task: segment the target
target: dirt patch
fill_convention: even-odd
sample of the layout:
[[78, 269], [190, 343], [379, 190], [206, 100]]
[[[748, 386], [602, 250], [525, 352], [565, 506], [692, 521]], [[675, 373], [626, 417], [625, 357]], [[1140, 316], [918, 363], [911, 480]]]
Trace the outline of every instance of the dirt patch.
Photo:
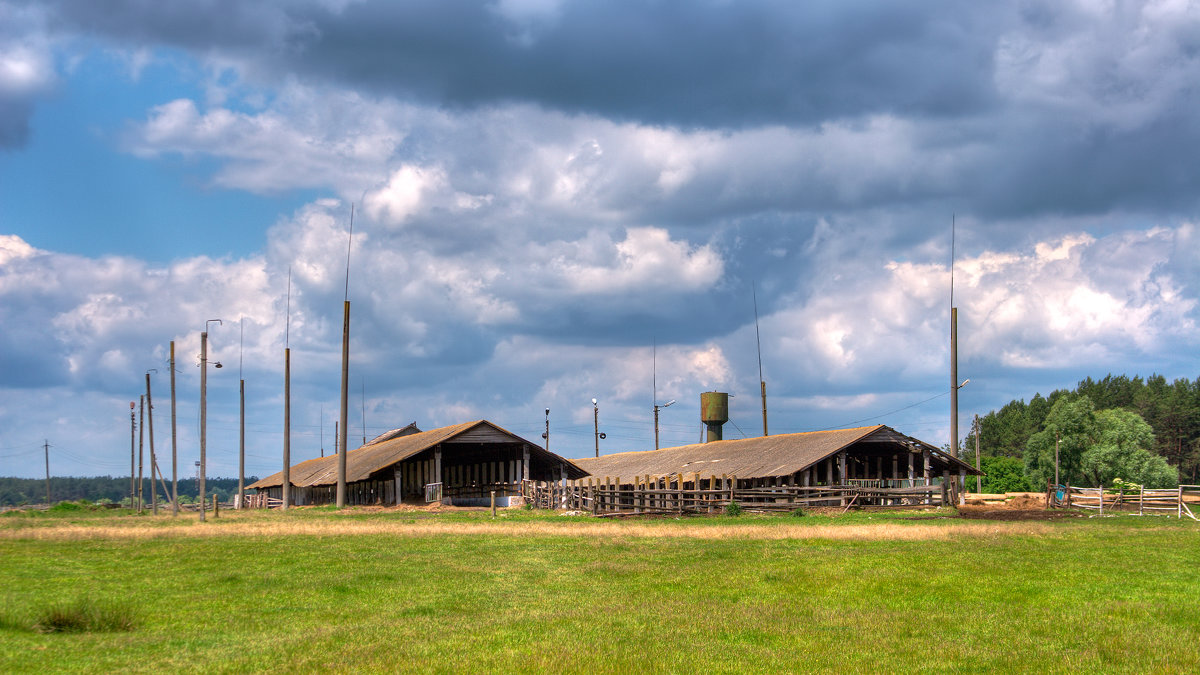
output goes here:
[[1062, 510], [1051, 510], [1043, 508], [1015, 508], [1011, 506], [1000, 507], [963, 505], [958, 508], [960, 518], [978, 520], [1015, 521], [1046, 521], [1081, 517], [1078, 513]]

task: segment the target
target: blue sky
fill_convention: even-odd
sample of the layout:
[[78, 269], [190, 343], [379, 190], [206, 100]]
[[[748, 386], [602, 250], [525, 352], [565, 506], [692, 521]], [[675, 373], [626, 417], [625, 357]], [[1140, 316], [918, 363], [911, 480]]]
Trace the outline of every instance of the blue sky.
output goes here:
[[[664, 445], [699, 439], [699, 392], [717, 388], [734, 394], [729, 437], [760, 433], [752, 292], [757, 292], [772, 433], [880, 422], [937, 444], [948, 443], [950, 222], [957, 221], [955, 294], [960, 313], [961, 430], [972, 414], [1111, 372], [1196, 378], [1200, 145], [1200, 20], [1194, 7], [1168, 2], [925, 3], [647, 2], [524, 0], [395, 3], [370, 0], [169, 3], [0, 0], [0, 475], [40, 476], [46, 439], [55, 475], [119, 475], [129, 467], [129, 408], [152, 371], [158, 449], [169, 454], [167, 348], [176, 341], [180, 462], [189, 467], [197, 456], [199, 331], [210, 318], [213, 356], [228, 366], [210, 376], [210, 474], [236, 475], [238, 360], [247, 388], [248, 474], [278, 471], [281, 454], [284, 335], [289, 335], [293, 367], [292, 457], [301, 460], [332, 449], [338, 398], [341, 308], [351, 204], [356, 214], [349, 286], [352, 305], [351, 439], [416, 422], [424, 429], [484, 417], [536, 441], [551, 407], [552, 449], [572, 458], [592, 453], [592, 397], [599, 398], [604, 452], [651, 448], [654, 360], [660, 401], [679, 400], [661, 416]], [[289, 268], [292, 277], [291, 328], [285, 326]]]

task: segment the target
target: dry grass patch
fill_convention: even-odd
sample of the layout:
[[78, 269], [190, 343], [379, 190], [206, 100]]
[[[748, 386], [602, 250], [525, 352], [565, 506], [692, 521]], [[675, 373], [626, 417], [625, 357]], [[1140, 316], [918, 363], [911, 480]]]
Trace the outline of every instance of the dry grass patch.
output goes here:
[[139, 540], [180, 538], [239, 537], [256, 538], [286, 536], [324, 537], [355, 535], [385, 535], [403, 537], [418, 537], [443, 535], [530, 536], [608, 538], [652, 538], [718, 540], [762, 540], [817, 539], [837, 541], [943, 541], [969, 537], [987, 538], [1052, 534], [1054, 527], [1036, 522], [995, 522], [963, 521], [927, 523], [830, 524], [788, 523], [753, 524], [749, 523], [711, 524], [706, 522], [682, 523], [658, 520], [610, 522], [576, 518], [566, 522], [543, 520], [506, 522], [502, 520], [476, 522], [443, 520], [351, 520], [339, 517], [294, 519], [280, 516], [237, 519], [206, 523], [169, 521], [165, 523], [140, 520], [119, 523], [87, 524], [74, 523], [43, 527], [0, 530], [0, 540]]

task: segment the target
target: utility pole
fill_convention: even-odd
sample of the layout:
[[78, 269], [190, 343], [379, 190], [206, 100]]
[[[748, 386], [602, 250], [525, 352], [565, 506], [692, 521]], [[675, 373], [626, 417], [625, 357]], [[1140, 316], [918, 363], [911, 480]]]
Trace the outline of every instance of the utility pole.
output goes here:
[[595, 456], [599, 458], [599, 442], [598, 419], [598, 403], [596, 398], [592, 398], [592, 402], [594, 407], [594, 426], [595, 448]]
[[235, 507], [239, 509], [244, 508], [245, 492], [245, 384], [243, 373], [243, 358], [242, 360], [244, 337], [244, 316], [239, 321], [239, 475], [237, 503]]
[[283, 473], [281, 486], [282, 510], [288, 510], [290, 501], [290, 348], [285, 347], [285, 367], [284, 371], [285, 379], [284, 420], [283, 449]]
[[766, 386], [762, 371], [761, 346], [756, 296], [756, 288], [752, 286], [755, 316], [756, 336], [756, 342], [758, 357], [758, 364], [760, 379], [760, 387], [762, 408], [763, 428], [763, 437], [768, 436], [768, 428]]
[[149, 430], [148, 428], [151, 462], [151, 491], [152, 511], [153, 515], [158, 515], [157, 494], [156, 480], [158, 476], [155, 450], [154, 445], [153, 422], [153, 410], [151, 392], [150, 370], [145, 373], [146, 383], [146, 403], [148, 410]]
[[982, 479], [981, 462], [980, 439], [980, 431], [981, 429], [977, 413], [974, 417], [974, 425], [976, 464], [976, 468], [979, 473], [977, 476], [977, 492], [982, 494]]
[[50, 476], [48, 453], [49, 446], [48, 439], [45, 439], [44, 447], [45, 453], [46, 483], [46, 503], [49, 508], [51, 501]]
[[290, 491], [290, 341], [290, 302], [291, 270], [289, 266], [288, 280], [287, 309], [285, 323], [285, 355], [284, 374], [285, 378], [283, 452], [283, 461], [281, 491], [282, 504], [281, 509], [285, 511], [289, 508], [291, 496]]
[[659, 405], [655, 404], [653, 408], [654, 420], [655, 450], [658, 450], [660, 446], [659, 441]]
[[[223, 325], [222, 319], [206, 320], [205, 329], [201, 334], [201, 389], [200, 412], [200, 453], [198, 482], [199, 512], [199, 521], [204, 523], [206, 519], [205, 508], [206, 450], [206, 426], [207, 362], [208, 324], [214, 322]], [[215, 365], [220, 368], [220, 361]]]
[[545, 433], [544, 431], [543, 436], [545, 443], [545, 449], [549, 452], [549, 442], [550, 432], [549, 417], [550, 409], [545, 407]]
[[176, 422], [176, 400], [175, 377], [175, 344], [173, 339], [170, 343], [170, 365], [171, 403], [171, 435], [172, 457], [172, 516], [178, 516], [179, 508], [177, 485], [177, 445]]
[[362, 430], [363, 428], [362, 444], [364, 447], [367, 443], [367, 438], [365, 414], [365, 378], [359, 381], [362, 387], [362, 396], [361, 400], [362, 404]]
[[346, 480], [346, 465], [348, 422], [348, 390], [349, 354], [350, 302], [348, 298], [348, 289], [352, 243], [354, 212], [354, 207], [352, 203], [348, 242], [346, 272], [343, 325], [342, 363], [340, 396], [339, 439], [339, 448], [337, 468], [336, 507], [340, 509], [345, 506], [347, 489]]
[[1058, 430], [1056, 431], [1055, 438], [1055, 484], [1056, 490], [1059, 484], [1060, 486], [1059, 467], [1059, 442], [1060, 438]]
[[136, 404], [131, 401], [130, 406], [131, 434], [131, 464], [130, 487], [130, 508], [134, 508], [136, 476], [135, 470], [136, 448], [136, 418], [135, 416]]
[[206, 455], [206, 401], [207, 341], [208, 335], [206, 322], [205, 330], [201, 334], [201, 372], [200, 415], [201, 419], [200, 432], [200, 458], [197, 468], [197, 481], [200, 522], [205, 522], [205, 484], [204, 479]]
[[144, 471], [143, 467], [144, 463], [145, 410], [145, 395], [139, 396], [139, 421], [138, 444], [138, 468], [137, 491], [137, 510], [139, 514], [143, 512], [143, 505]]

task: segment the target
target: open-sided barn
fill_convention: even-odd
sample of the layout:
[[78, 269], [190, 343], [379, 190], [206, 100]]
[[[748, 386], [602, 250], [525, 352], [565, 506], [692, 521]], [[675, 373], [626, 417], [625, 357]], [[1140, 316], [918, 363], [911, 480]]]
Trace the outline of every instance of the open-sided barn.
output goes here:
[[[581, 478], [588, 475], [569, 461], [485, 420], [479, 420], [421, 432], [413, 425], [381, 435], [365, 445], [346, 454], [347, 504], [394, 504], [406, 501], [441, 501], [458, 505], [485, 504], [494, 490], [500, 504], [507, 504], [509, 497], [520, 495], [521, 480], [556, 481]], [[334, 503], [336, 499], [337, 455], [304, 461], [290, 468], [291, 501], [297, 505]], [[276, 499], [282, 499], [283, 471], [257, 481], [248, 487]]]
[[641, 476], [732, 476], [743, 486], [770, 485], [829, 486], [871, 481], [879, 487], [910, 485], [917, 482], [977, 473], [973, 467], [929, 444], [881, 425], [840, 430], [784, 434], [736, 440], [722, 440], [650, 451], [628, 452], [572, 461], [596, 478], [621, 478], [624, 483]]

